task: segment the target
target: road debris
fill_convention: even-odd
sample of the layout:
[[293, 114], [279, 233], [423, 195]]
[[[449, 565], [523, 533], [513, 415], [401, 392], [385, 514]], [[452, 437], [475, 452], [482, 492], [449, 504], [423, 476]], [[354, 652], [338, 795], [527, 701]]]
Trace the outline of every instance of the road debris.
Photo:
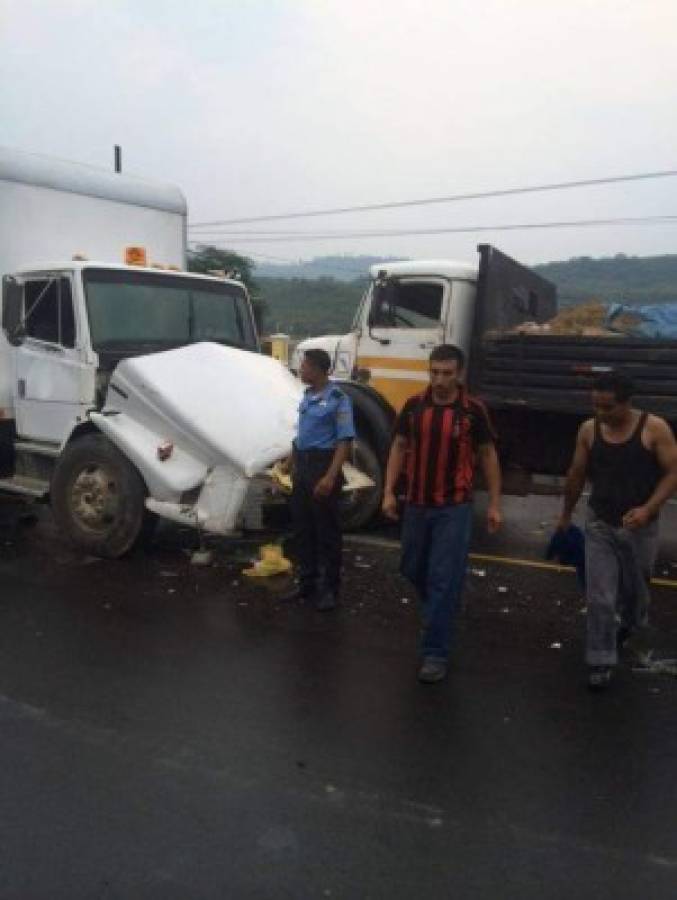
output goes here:
[[677, 677], [677, 658], [654, 658], [652, 649], [644, 653], [637, 653], [637, 662], [640, 663], [632, 668], [633, 673], [642, 674], [667, 675]]
[[213, 552], [208, 549], [200, 549], [192, 552], [190, 559], [191, 565], [198, 566], [202, 566], [206, 567], [211, 565], [213, 561]]
[[292, 567], [291, 561], [283, 556], [282, 549], [278, 544], [265, 544], [259, 550], [260, 558], [254, 561], [253, 565], [243, 570], [242, 574], [248, 577], [269, 577], [290, 572]]

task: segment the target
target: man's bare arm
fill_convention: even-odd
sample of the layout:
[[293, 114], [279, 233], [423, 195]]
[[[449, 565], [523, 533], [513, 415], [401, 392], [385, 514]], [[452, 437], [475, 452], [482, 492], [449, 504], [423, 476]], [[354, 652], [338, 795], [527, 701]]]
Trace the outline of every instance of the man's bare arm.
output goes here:
[[394, 491], [398, 480], [403, 470], [408, 444], [407, 439], [401, 435], [396, 435], [391, 446], [386, 469], [382, 509], [385, 516], [392, 519], [397, 519], [397, 503]]
[[585, 485], [590, 451], [592, 430], [594, 425], [593, 420], [588, 420], [581, 425], [578, 432], [575, 450], [566, 478], [563, 505], [558, 527], [563, 529], [568, 527], [574, 510]]
[[656, 516], [664, 503], [674, 495], [677, 490], [677, 442], [669, 425], [662, 419], [658, 417], [651, 417], [650, 422], [651, 447], [664, 473], [650, 498], [643, 506], [629, 510], [623, 518], [623, 525], [629, 528], [640, 527], [647, 524], [652, 518]]

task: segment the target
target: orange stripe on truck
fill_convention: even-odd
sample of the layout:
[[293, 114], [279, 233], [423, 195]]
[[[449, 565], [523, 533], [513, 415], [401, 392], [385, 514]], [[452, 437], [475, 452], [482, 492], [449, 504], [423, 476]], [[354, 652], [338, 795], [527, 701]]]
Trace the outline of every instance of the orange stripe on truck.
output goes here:
[[411, 359], [403, 358], [362, 356], [357, 358], [357, 368], [367, 368], [386, 369], [425, 372], [429, 372], [429, 361], [426, 359]]
[[387, 400], [397, 413], [400, 411], [407, 399], [414, 395], [422, 392], [425, 388], [426, 384], [420, 381], [404, 379], [391, 379], [379, 377], [373, 377], [367, 383]]

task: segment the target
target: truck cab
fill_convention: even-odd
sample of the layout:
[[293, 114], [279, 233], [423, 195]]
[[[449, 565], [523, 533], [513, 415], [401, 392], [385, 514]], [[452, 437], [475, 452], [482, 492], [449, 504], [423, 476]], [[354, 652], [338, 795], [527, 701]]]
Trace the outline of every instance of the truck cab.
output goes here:
[[[208, 532], [227, 535], [239, 526], [245, 507], [256, 516], [256, 503], [247, 503], [256, 475], [289, 451], [301, 387], [278, 362], [261, 356], [247, 289], [238, 279], [187, 273], [187, 202], [178, 187], [0, 147], [0, 275], [3, 279], [0, 318], [0, 492], [49, 500], [59, 531], [87, 553], [114, 558], [126, 554], [159, 515]], [[30, 260], [47, 256], [61, 261], [33, 264]]]
[[37, 266], [4, 277], [0, 328], [0, 427], [1, 491], [50, 500], [59, 528], [88, 552], [114, 557], [125, 554], [139, 538], [152, 513], [221, 534], [233, 530], [253, 473], [246, 457], [239, 458], [235, 420], [247, 414], [237, 374], [248, 380], [252, 398], [270, 398], [271, 409], [261, 408], [261, 416], [271, 424], [254, 426], [247, 442], [244, 424], [240, 438], [251, 456], [259, 454], [258, 470], [283, 455], [290, 443], [299, 388], [276, 361], [262, 358], [247, 289], [237, 280], [158, 269], [84, 261]]
[[73, 262], [64, 264], [43, 265], [4, 277], [0, 345], [0, 402], [4, 420], [14, 419], [17, 436], [60, 447], [91, 408], [101, 408], [111, 371], [121, 359], [210, 340], [253, 351], [259, 348], [246, 291], [241, 283], [203, 276], [95, 262]]
[[3, 298], [0, 341], [0, 405], [5, 420], [14, 420], [17, 437], [59, 448], [91, 409], [102, 408], [110, 374], [121, 359], [175, 348], [202, 341], [212, 341], [247, 350], [258, 350], [258, 341], [246, 291], [240, 282], [186, 273], [103, 263], [79, 261], [37, 266], [3, 278]]

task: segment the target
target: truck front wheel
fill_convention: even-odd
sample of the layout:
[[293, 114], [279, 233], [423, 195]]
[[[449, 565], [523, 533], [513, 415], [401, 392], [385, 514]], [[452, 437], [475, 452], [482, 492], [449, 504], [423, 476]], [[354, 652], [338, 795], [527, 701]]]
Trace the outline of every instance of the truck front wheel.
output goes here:
[[54, 471], [51, 486], [51, 503], [57, 526], [75, 544], [87, 553], [108, 558], [118, 558], [129, 552], [141, 533], [144, 521], [145, 486], [138, 472], [114, 445], [102, 434], [89, 434], [74, 441], [66, 447]]

